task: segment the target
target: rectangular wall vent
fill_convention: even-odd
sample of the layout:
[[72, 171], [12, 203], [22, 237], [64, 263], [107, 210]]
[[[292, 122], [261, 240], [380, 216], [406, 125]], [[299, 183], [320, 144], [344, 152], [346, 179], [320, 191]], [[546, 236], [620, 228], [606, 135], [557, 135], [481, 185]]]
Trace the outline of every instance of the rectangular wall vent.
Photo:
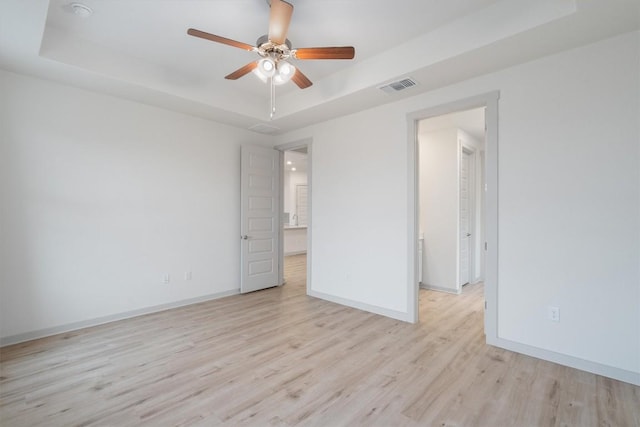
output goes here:
[[278, 131], [280, 129], [277, 127], [264, 124], [257, 124], [250, 127], [249, 130], [260, 133], [267, 134], [272, 134]]
[[393, 93], [398, 92], [417, 85], [416, 81], [410, 78], [406, 78], [401, 80], [400, 80], [389, 83], [379, 87], [383, 91], [386, 93]]

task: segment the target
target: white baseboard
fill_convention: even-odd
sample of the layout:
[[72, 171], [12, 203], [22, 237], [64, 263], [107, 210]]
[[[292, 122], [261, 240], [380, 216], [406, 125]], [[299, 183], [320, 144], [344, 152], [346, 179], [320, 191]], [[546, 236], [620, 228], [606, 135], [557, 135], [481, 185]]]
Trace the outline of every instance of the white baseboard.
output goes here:
[[217, 293], [155, 306], [140, 309], [101, 317], [38, 330], [0, 338], [0, 347], [3, 347], [23, 342], [68, 332], [121, 320], [158, 312], [180, 307], [217, 299], [233, 295], [240, 294], [239, 289], [235, 289]]
[[444, 292], [457, 295], [461, 294], [461, 290], [454, 290], [450, 288], [431, 285], [430, 285], [422, 283], [421, 282], [420, 287], [424, 289], [437, 291], [442, 292]]
[[395, 319], [411, 323], [414, 321], [409, 317], [409, 313], [397, 311], [352, 300], [311, 290], [307, 293], [310, 296], [336, 303], [338, 304], [381, 315]]
[[609, 366], [567, 355], [500, 338], [493, 340], [488, 337], [487, 344], [491, 345], [544, 360], [577, 369], [599, 375], [640, 386], [640, 373], [626, 370]]
[[302, 254], [306, 254], [308, 252], [305, 250], [301, 250], [303, 251], [297, 251], [287, 252], [283, 254], [285, 257], [288, 256], [298, 255]]

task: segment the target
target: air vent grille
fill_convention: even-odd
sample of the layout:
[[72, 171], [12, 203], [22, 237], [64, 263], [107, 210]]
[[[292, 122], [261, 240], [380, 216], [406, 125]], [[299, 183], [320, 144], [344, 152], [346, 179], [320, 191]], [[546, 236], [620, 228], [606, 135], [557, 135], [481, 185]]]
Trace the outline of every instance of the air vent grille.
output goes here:
[[386, 93], [391, 93], [398, 92], [417, 85], [416, 81], [410, 78], [404, 78], [404, 79], [392, 82], [379, 87], [383, 91]]

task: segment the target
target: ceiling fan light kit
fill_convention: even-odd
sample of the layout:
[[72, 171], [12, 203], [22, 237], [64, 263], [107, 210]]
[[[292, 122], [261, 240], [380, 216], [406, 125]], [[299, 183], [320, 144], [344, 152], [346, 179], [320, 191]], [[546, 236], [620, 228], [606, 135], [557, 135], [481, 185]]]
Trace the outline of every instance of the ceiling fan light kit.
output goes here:
[[286, 83], [291, 80], [296, 71], [295, 67], [286, 61], [283, 60], [277, 63], [277, 73], [274, 77], [274, 81], [276, 85], [280, 85]]
[[336, 47], [319, 47], [292, 49], [292, 43], [286, 38], [293, 11], [293, 5], [283, 0], [271, 0], [270, 5], [271, 9], [270, 13], [268, 34], [261, 36], [254, 46], [191, 28], [186, 32], [190, 35], [256, 53], [262, 58], [252, 62], [225, 76], [226, 79], [235, 80], [251, 72], [270, 85], [271, 102], [270, 115], [271, 120], [275, 113], [275, 85], [285, 84], [291, 79], [300, 89], [305, 89], [313, 84], [299, 69], [287, 61], [291, 59], [301, 60], [322, 59], [353, 59], [355, 55], [355, 50], [352, 46]]
[[276, 66], [273, 60], [269, 58], [262, 58], [258, 63], [257, 71], [266, 77], [269, 78], [273, 77], [276, 71]]

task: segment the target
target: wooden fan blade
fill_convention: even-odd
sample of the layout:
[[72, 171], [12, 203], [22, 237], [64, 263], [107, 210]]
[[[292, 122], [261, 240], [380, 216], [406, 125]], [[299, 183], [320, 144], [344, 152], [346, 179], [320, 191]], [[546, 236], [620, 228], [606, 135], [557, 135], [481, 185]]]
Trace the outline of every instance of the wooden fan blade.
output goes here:
[[191, 28], [187, 32], [189, 35], [220, 43], [239, 48], [244, 50], [251, 51], [256, 49], [254, 46], [244, 43], [212, 34], [195, 29]]
[[268, 39], [275, 44], [280, 45], [285, 43], [288, 30], [293, 10], [293, 5], [283, 0], [271, 0], [271, 8], [269, 22]]
[[355, 55], [355, 48], [351, 46], [346, 46], [342, 47], [323, 47], [301, 48], [294, 50], [294, 57], [301, 60], [314, 59], [353, 59]]
[[237, 80], [238, 78], [242, 77], [255, 69], [258, 65], [258, 61], [254, 61], [229, 74], [229, 75], [225, 76], [225, 79], [233, 80]]
[[313, 83], [301, 72], [299, 68], [296, 68], [296, 70], [291, 79], [299, 88], [304, 89], [311, 86]]

